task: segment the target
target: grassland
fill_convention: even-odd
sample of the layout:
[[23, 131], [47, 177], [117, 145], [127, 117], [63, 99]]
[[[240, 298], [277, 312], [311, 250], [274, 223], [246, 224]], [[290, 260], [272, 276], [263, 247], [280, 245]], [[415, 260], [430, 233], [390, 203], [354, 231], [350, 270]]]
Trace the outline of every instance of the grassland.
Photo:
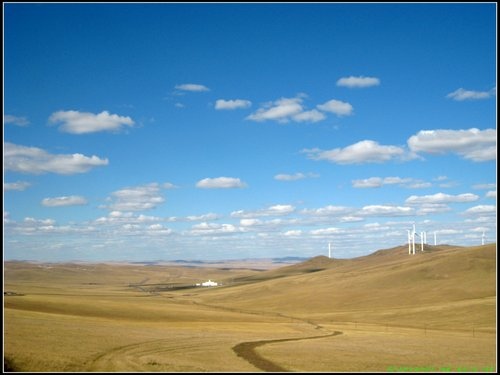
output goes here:
[[[218, 267], [154, 266], [113, 264], [37, 264], [26, 262], [4, 262], [4, 360], [15, 371], [39, 372], [52, 371], [243, 372], [266, 371], [409, 371], [417, 369], [425, 371], [496, 370], [496, 244], [477, 247], [426, 247], [424, 252], [409, 257], [406, 247], [382, 250], [368, 256], [352, 259], [332, 259], [317, 257], [302, 263], [269, 269]], [[190, 287], [196, 283], [209, 278], [222, 283], [220, 287], [210, 288]]]

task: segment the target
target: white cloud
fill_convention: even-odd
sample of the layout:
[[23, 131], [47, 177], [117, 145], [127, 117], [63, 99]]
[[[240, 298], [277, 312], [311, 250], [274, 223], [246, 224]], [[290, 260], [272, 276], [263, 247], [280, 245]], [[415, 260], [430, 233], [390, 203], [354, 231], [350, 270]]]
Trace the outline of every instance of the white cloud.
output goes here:
[[296, 173], [292, 175], [288, 174], [279, 174], [274, 176], [274, 179], [280, 181], [293, 181], [300, 180], [306, 178], [306, 176], [302, 173]]
[[359, 180], [353, 180], [351, 185], [355, 188], [377, 188], [383, 186], [383, 179], [379, 177], [371, 177], [371, 178]]
[[241, 99], [230, 100], [218, 99], [215, 105], [215, 109], [220, 110], [230, 110], [242, 108], [246, 108], [250, 107], [252, 103], [250, 101]]
[[16, 181], [18, 182], [10, 183], [4, 183], [4, 191], [8, 191], [12, 190], [19, 191], [23, 191], [31, 185], [29, 182], [21, 181]]
[[496, 190], [492, 190], [494, 191], [489, 191], [486, 193], [486, 197], [489, 198], [497, 199], [495, 198], [497, 197]]
[[22, 117], [11, 115], [4, 115], [3, 120], [4, 124], [12, 124], [23, 127], [27, 126], [30, 122], [29, 121], [26, 117]]
[[269, 120], [275, 120], [281, 122], [288, 122], [292, 116], [299, 114], [303, 111], [302, 100], [299, 96], [295, 98], [282, 98], [274, 102], [265, 104], [262, 108], [260, 108], [255, 112], [247, 117], [247, 119], [259, 122]]
[[495, 184], [497, 183], [488, 183], [484, 184], [478, 184], [471, 186], [475, 189], [495, 189], [497, 185]]
[[415, 189], [420, 188], [426, 188], [431, 186], [431, 184], [423, 181], [411, 178], [389, 177], [382, 178], [380, 177], [372, 177], [367, 179], [355, 180], [352, 181], [352, 186], [355, 188], [377, 188], [381, 187], [385, 185], [397, 185], [402, 187]]
[[360, 215], [367, 216], [406, 216], [414, 214], [414, 209], [410, 207], [406, 207], [389, 205], [369, 205], [363, 207], [359, 212]]
[[17, 145], [7, 142], [4, 145], [4, 170], [32, 174], [36, 174], [53, 173], [67, 175], [87, 172], [91, 169], [98, 166], [108, 165], [108, 159], [101, 159], [96, 156], [87, 157], [81, 154], [51, 154], [40, 148]]
[[329, 227], [331, 228], [325, 228], [321, 229], [313, 230], [310, 231], [310, 234], [315, 236], [320, 235], [318, 236], [325, 235], [331, 235], [339, 233], [341, 233], [343, 230], [333, 227]]
[[332, 150], [308, 149], [301, 150], [312, 160], [325, 160], [340, 164], [351, 164], [374, 163], [379, 163], [388, 161], [395, 158], [403, 158], [405, 155], [405, 150], [399, 147], [379, 145], [377, 142], [369, 140], [365, 140], [343, 148], [337, 148]]
[[208, 223], [204, 222], [199, 224], [194, 225], [188, 234], [197, 235], [203, 235], [207, 236], [233, 234], [242, 231], [237, 227], [231, 224], [224, 224]]
[[161, 185], [161, 187], [164, 189], [173, 189], [177, 188], [177, 186], [169, 182], [166, 182]]
[[113, 192], [110, 199], [112, 202], [106, 208], [113, 211], [134, 211], [149, 210], [154, 208], [163, 203], [165, 200], [160, 194], [160, 185], [157, 183], [152, 183], [146, 185], [130, 187]]
[[252, 211], [247, 211], [243, 210], [233, 211], [231, 214], [232, 217], [245, 218], [250, 218], [266, 216], [279, 216], [291, 214], [295, 211], [295, 207], [292, 205], [282, 205], [278, 204], [278, 205], [269, 206], [268, 208]]
[[195, 92], [199, 92], [210, 91], [210, 89], [204, 85], [198, 84], [186, 83], [188, 84], [184, 84], [176, 85], [175, 88], [179, 90], [186, 91]]
[[317, 216], [325, 217], [326, 216], [330, 217], [333, 216], [341, 216], [352, 212], [352, 209], [347, 207], [342, 206], [338, 206], [328, 205], [327, 206], [316, 209], [305, 209], [301, 211], [302, 213], [306, 215]]
[[216, 178], [206, 178], [201, 180], [197, 182], [196, 187], [201, 188], [207, 189], [230, 188], [245, 188], [247, 185], [238, 178], [226, 177], [220, 177]]
[[352, 105], [346, 102], [344, 102], [337, 100], [333, 99], [326, 102], [323, 104], [317, 105], [317, 108], [323, 111], [330, 112], [335, 114], [338, 116], [347, 116], [352, 114], [353, 110], [353, 109]]
[[293, 174], [278, 174], [274, 176], [274, 179], [280, 181], [294, 181], [303, 179], [308, 178], [316, 178], [320, 175], [313, 173], [304, 174], [300, 172], [297, 173]]
[[460, 88], [449, 94], [445, 97], [452, 99], [456, 101], [473, 100], [487, 99], [491, 97], [496, 95], [496, 87], [488, 91], [477, 91], [467, 90]]
[[164, 225], [158, 224], [153, 224], [147, 227], [146, 233], [149, 235], [168, 235], [172, 234], [173, 231], [169, 228], [162, 226]]
[[288, 236], [292, 237], [301, 236], [303, 232], [301, 231], [303, 230], [290, 230], [283, 233], [284, 236]]
[[374, 86], [378, 86], [380, 83], [380, 79], [375, 77], [371, 77], [357, 76], [359, 77], [352, 76], [347, 77], [343, 77], [336, 82], [337, 86], [341, 86], [351, 88], [361, 88]]
[[479, 205], [470, 208], [465, 211], [464, 213], [468, 215], [488, 215], [495, 214], [496, 212], [496, 206], [492, 205]]
[[433, 195], [429, 195], [419, 196], [413, 195], [406, 199], [406, 204], [415, 204], [434, 203], [438, 204], [447, 203], [463, 203], [476, 201], [479, 197], [474, 194], [468, 193], [457, 195], [452, 195], [441, 193], [437, 193]]
[[338, 116], [346, 116], [352, 114], [353, 108], [351, 104], [334, 99], [322, 104], [316, 106], [317, 109], [307, 110], [303, 104], [303, 98], [307, 96], [304, 94], [300, 94], [293, 98], [282, 98], [275, 101], [267, 103], [250, 115], [245, 119], [260, 122], [270, 120], [276, 121], [282, 123], [286, 123], [290, 121], [301, 122], [318, 122], [326, 119], [326, 115], [321, 111], [334, 113]]
[[324, 120], [326, 117], [322, 112], [318, 111], [315, 109], [308, 111], [304, 111], [292, 116], [292, 119], [297, 122], [316, 122]]
[[98, 114], [94, 114], [89, 112], [82, 112], [70, 110], [71, 111], [60, 111], [54, 112], [49, 118], [50, 123], [62, 123], [59, 129], [65, 132], [75, 134], [83, 134], [104, 131], [117, 131], [126, 126], [134, 126], [134, 121], [129, 117], [121, 116], [104, 111]]
[[441, 203], [423, 203], [418, 207], [417, 214], [420, 215], [424, 215], [440, 213], [447, 212], [451, 210], [451, 209], [448, 205]]
[[262, 225], [263, 223], [261, 220], [257, 219], [241, 219], [240, 221], [240, 225], [243, 227], [250, 227]]
[[62, 196], [60, 197], [50, 198], [46, 198], [42, 200], [42, 205], [49, 207], [71, 206], [78, 205], [83, 205], [87, 204], [87, 200], [83, 197], [79, 196]]
[[441, 154], [449, 152], [455, 153], [463, 157], [477, 162], [495, 160], [496, 158], [496, 129], [491, 129], [481, 130], [474, 128], [466, 130], [445, 130], [441, 129], [435, 130], [423, 130], [410, 137], [407, 142], [410, 149], [414, 152], [424, 152], [434, 154]]
[[214, 213], [207, 213], [209, 214], [195, 215], [191, 215], [186, 217], [185, 220], [188, 221], [200, 221], [215, 220], [219, 218], [219, 215], [218, 215]]

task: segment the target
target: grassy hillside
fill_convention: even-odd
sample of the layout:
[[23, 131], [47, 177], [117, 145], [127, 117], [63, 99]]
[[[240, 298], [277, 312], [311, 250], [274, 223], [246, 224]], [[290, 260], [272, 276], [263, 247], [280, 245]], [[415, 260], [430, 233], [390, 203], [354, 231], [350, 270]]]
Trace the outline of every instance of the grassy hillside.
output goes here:
[[[383, 250], [356, 259], [330, 259], [321, 255], [300, 263], [267, 270], [232, 268], [95, 264], [35, 264], [24, 262], [5, 262], [4, 270], [4, 356], [11, 369], [30, 372], [49, 371], [108, 371], [216, 372], [255, 371], [258, 363], [292, 371], [387, 371], [395, 366], [433, 366], [436, 371], [449, 365], [456, 372], [463, 366], [493, 372], [496, 356], [496, 244], [475, 247], [426, 246], [425, 251], [410, 256], [406, 246]], [[223, 286], [212, 288], [191, 287], [195, 283], [208, 279], [222, 282]]]
[[[496, 248], [494, 244], [470, 248], [452, 247], [426, 247], [425, 251], [409, 256], [405, 247], [379, 251], [370, 255], [350, 260], [332, 260], [325, 257], [317, 257], [303, 263], [265, 272], [258, 275], [260, 282], [223, 289], [208, 290], [199, 297], [206, 304], [224, 305], [246, 309], [257, 309], [285, 313], [327, 321], [350, 320], [418, 326], [429, 325], [438, 328], [451, 328], [456, 329], [473, 326], [493, 329], [495, 324], [496, 278]], [[457, 314], [457, 309], [461, 310], [462, 314]]]

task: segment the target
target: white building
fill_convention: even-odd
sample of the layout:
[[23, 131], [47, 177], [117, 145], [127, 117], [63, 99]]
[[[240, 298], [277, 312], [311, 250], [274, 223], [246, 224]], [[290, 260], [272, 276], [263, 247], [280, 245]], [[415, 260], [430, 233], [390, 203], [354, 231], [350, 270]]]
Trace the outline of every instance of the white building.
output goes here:
[[[207, 287], [216, 286], [219, 284], [216, 282], [212, 281], [209, 279], [208, 281], [201, 283], [201, 286], [209, 286]], [[199, 285], [198, 283], [197, 285]]]

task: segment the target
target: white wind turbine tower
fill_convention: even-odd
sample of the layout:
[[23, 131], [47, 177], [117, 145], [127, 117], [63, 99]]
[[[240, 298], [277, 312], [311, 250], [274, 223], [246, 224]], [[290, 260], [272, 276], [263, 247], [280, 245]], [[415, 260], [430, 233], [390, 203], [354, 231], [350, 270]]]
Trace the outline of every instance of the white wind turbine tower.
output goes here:
[[483, 229], [482, 238], [482, 245], [486, 244], [485, 243], [485, 232]]
[[328, 256], [331, 260], [331, 242], [329, 242], [328, 245]]
[[420, 237], [421, 245], [421, 250], [423, 253], [424, 249], [424, 244], [426, 241], [426, 232], [422, 232], [418, 233], [416, 231], [415, 224], [413, 224], [413, 229], [412, 231], [408, 230], [408, 242], [409, 254], [415, 254], [415, 237], [418, 235]]

